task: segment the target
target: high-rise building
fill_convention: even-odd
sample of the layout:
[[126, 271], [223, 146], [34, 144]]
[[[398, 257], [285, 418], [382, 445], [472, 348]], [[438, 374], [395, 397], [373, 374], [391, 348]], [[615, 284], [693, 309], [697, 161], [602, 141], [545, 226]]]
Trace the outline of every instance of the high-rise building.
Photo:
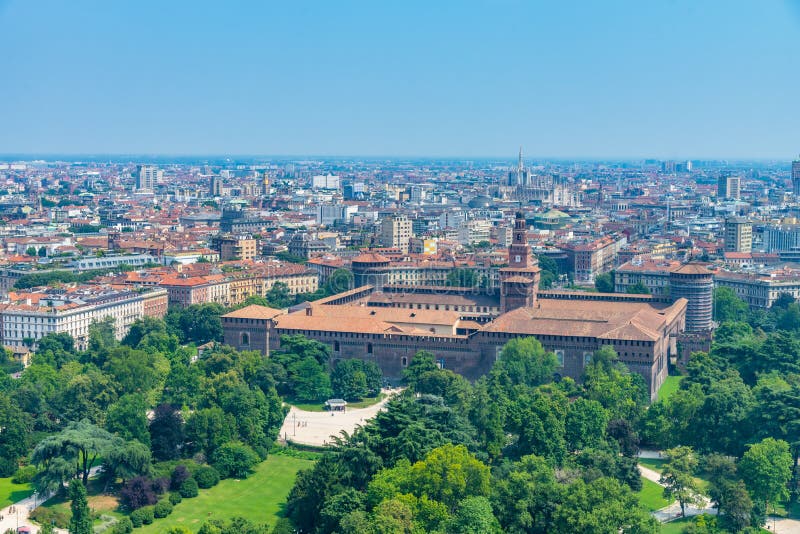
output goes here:
[[745, 219], [736, 217], [725, 219], [725, 233], [724, 237], [725, 243], [725, 252], [739, 252], [750, 253], [752, 250], [752, 224]]
[[793, 192], [796, 197], [800, 196], [800, 157], [792, 162], [791, 175], [792, 180]]
[[718, 199], [727, 199], [738, 200], [741, 195], [741, 181], [740, 177], [723, 174], [718, 179], [718, 193], [717, 195]]
[[217, 197], [222, 195], [222, 181], [221, 177], [213, 174], [210, 178], [209, 188], [210, 192], [210, 196]]
[[404, 252], [408, 252], [410, 239], [413, 235], [412, 228], [412, 222], [404, 215], [398, 215], [386, 218], [381, 221], [381, 225], [379, 239], [381, 246], [400, 249]]
[[154, 191], [159, 182], [163, 180], [163, 171], [152, 165], [137, 165], [136, 182], [136, 191]]
[[340, 177], [336, 175], [326, 174], [328, 175], [316, 175], [312, 177], [312, 187], [315, 189], [340, 189]]

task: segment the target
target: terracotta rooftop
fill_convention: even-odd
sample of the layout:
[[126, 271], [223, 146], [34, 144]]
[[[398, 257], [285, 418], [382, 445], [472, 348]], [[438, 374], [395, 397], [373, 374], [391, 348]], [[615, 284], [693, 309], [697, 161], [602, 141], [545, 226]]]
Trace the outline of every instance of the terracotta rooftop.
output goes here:
[[260, 305], [250, 305], [221, 316], [227, 318], [265, 319], [271, 319], [283, 313], [283, 311]]

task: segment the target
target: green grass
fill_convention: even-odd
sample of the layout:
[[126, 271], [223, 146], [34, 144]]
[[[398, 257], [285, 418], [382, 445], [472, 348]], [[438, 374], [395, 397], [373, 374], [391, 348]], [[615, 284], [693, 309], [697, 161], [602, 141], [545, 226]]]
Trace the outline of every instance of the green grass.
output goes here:
[[166, 518], [157, 520], [151, 525], [136, 529], [136, 534], [151, 534], [163, 532], [174, 526], [183, 526], [196, 532], [205, 521], [212, 518], [225, 520], [238, 516], [244, 517], [253, 522], [273, 525], [282, 512], [282, 506], [293, 484], [297, 471], [314, 465], [312, 461], [285, 455], [270, 455], [266, 461], [258, 465], [255, 472], [246, 479], [240, 481], [232, 479], [223, 480], [216, 487], [206, 490], [201, 490], [198, 497], [184, 500], [175, 507], [173, 513]]
[[[637, 462], [641, 465], [659, 473], [663, 470], [663, 466], [667, 461], [663, 459], [639, 458]], [[710, 483], [705, 479], [701, 477], [695, 476], [694, 479], [698, 486], [700, 493], [706, 494]]]
[[663, 488], [659, 485], [646, 478], [642, 477], [642, 489], [637, 494], [642, 505], [650, 511], [658, 510], [671, 504], [668, 500], [663, 497]]
[[661, 528], [660, 532], [663, 534], [682, 534], [685, 528], [692, 522], [692, 517], [688, 518], [683, 518], [661, 524]]
[[640, 458], [638, 458], [638, 464], [648, 468], [661, 474], [661, 472], [665, 463], [665, 459]]
[[[299, 402], [287, 397], [284, 402], [303, 411], [317, 412], [321, 412], [325, 411], [324, 403], [320, 402], [313, 403]], [[383, 400], [387, 395], [381, 392], [378, 396], [365, 398], [358, 402], [348, 402], [347, 407], [349, 409], [357, 409], [369, 407]]]
[[684, 377], [682, 376], [668, 376], [665, 380], [658, 392], [658, 400], [663, 401], [667, 400], [673, 393], [679, 389], [680, 384]]
[[31, 484], [15, 484], [11, 482], [11, 478], [0, 478], [0, 509], [26, 498], [32, 494], [34, 490]]

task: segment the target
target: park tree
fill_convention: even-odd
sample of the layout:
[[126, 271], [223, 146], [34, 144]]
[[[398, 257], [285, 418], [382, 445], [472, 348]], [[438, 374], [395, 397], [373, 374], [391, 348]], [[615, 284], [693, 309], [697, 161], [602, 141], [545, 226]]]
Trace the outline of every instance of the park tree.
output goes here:
[[93, 534], [93, 524], [91, 514], [88, 505], [87, 494], [85, 486], [81, 481], [74, 479], [70, 482], [69, 489], [71, 516], [68, 529], [70, 534]]
[[153, 418], [149, 425], [150, 438], [153, 457], [157, 460], [161, 461], [177, 459], [179, 455], [180, 448], [183, 442], [184, 436], [183, 420], [181, 414], [176, 410], [174, 406], [167, 404], [161, 404], [155, 409]]
[[[84, 484], [88, 481], [90, 471], [100, 457], [106, 454], [112, 444], [112, 435], [105, 430], [85, 420], [69, 423], [65, 429], [40, 441], [34, 450], [31, 459], [32, 463], [42, 466], [46, 472], [55, 459], [61, 459], [73, 465], [73, 473], [78, 473]], [[56, 467], [60, 470], [64, 464], [58, 461]]]
[[472, 269], [456, 268], [449, 272], [446, 279], [446, 285], [452, 287], [463, 287], [470, 288], [478, 286], [479, 282], [479, 277], [476, 271]]
[[718, 287], [714, 289], [713, 297], [714, 301], [715, 319], [720, 322], [735, 321], [746, 321], [749, 309], [746, 303], [738, 297], [734, 291], [727, 287]]
[[550, 381], [558, 366], [558, 361], [554, 353], [545, 350], [539, 341], [532, 337], [513, 338], [504, 345], [499, 358], [493, 367], [492, 373], [513, 385], [523, 384], [529, 386], [536, 386]]
[[150, 435], [148, 427], [147, 411], [148, 407], [145, 398], [142, 394], [135, 393], [122, 396], [114, 403], [110, 405], [106, 417], [105, 428], [110, 432], [119, 436], [125, 440], [137, 440], [145, 445], [150, 447]]
[[447, 532], [463, 534], [500, 534], [501, 531], [499, 523], [492, 510], [491, 504], [487, 498], [483, 496], [473, 496], [466, 498], [460, 502], [456, 511], [453, 517], [447, 524], [446, 528]]
[[665, 451], [664, 455], [667, 459], [662, 471], [659, 483], [664, 486], [664, 498], [677, 500], [681, 508], [681, 515], [685, 517], [685, 508], [687, 504], [701, 504], [698, 487], [693, 476], [698, 464], [698, 461], [694, 452], [690, 447], [680, 446]]
[[[297, 399], [303, 401], [320, 401], [330, 397], [332, 393], [330, 378], [324, 367], [313, 358], [309, 357], [300, 360], [292, 364], [289, 368], [289, 374], [294, 387], [294, 394]], [[364, 378], [364, 387], [366, 383]]]
[[115, 482], [117, 478], [122, 479], [123, 483], [127, 480], [136, 476], [149, 474], [151, 465], [151, 455], [149, 447], [138, 441], [134, 440], [128, 441], [117, 437], [112, 442], [111, 446], [106, 453], [104, 457], [104, 466], [103, 473], [107, 478], [107, 485]]
[[617, 354], [611, 346], [605, 345], [598, 350], [594, 352], [588, 365], [584, 368], [583, 383], [586, 398], [598, 401], [609, 413], [610, 418], [637, 421], [649, 400], [646, 384], [640, 375], [629, 372], [626, 366], [620, 362]]
[[143, 317], [133, 322], [124, 338], [123, 337], [122, 343], [132, 348], [137, 348], [142, 339], [149, 334], [167, 334], [167, 327], [164, 320], [154, 317]]
[[650, 289], [640, 281], [630, 286], [626, 289], [626, 293], [631, 294], [642, 294], [647, 295], [651, 294]]
[[605, 273], [598, 275], [595, 279], [595, 287], [599, 293], [613, 293], [615, 289], [614, 273], [613, 271], [610, 273]]
[[788, 442], [771, 438], [767, 438], [750, 446], [739, 462], [738, 471], [755, 501], [764, 505], [765, 510], [770, 503], [775, 504], [788, 496], [787, 484], [791, 477], [793, 464]]
[[259, 460], [259, 456], [248, 445], [238, 442], [229, 442], [222, 445], [215, 450], [211, 458], [211, 462], [213, 466], [220, 474], [221, 478], [232, 478], [243, 479], [247, 477]]
[[95, 320], [89, 326], [89, 349], [87, 353], [89, 360], [101, 366], [108, 352], [117, 345], [116, 335], [115, 318], [108, 316], [101, 320]]
[[332, 295], [352, 289], [354, 284], [354, 277], [352, 272], [347, 269], [336, 269], [329, 277], [326, 283], [326, 290], [328, 294]]
[[608, 420], [607, 412], [597, 401], [580, 398], [569, 405], [566, 417], [565, 425], [566, 431], [565, 436], [569, 450], [574, 451], [599, 446], [603, 440]]
[[18, 468], [18, 459], [28, 453], [28, 448], [31, 443], [31, 432], [33, 428], [32, 418], [26, 413], [7, 394], [0, 394], [0, 477], [11, 477]]
[[202, 344], [212, 341], [222, 341], [222, 329], [220, 316], [226, 310], [219, 304], [215, 303], [194, 304], [184, 308], [171, 308], [165, 318], [168, 333], [175, 334], [179, 339], [181, 343], [191, 343]]
[[288, 285], [282, 282], [275, 282], [265, 295], [270, 307], [277, 309], [282, 309], [287, 308], [294, 303], [294, 298], [290, 291]]
[[559, 534], [569, 534], [581, 532], [616, 534], [621, 532], [628, 533], [654, 534], [660, 531], [656, 520], [640, 506], [637, 498], [628, 488], [611, 478], [603, 477], [587, 483], [580, 478], [565, 489], [563, 497], [554, 513], [554, 528], [547, 531]]
[[[366, 362], [356, 359], [341, 360], [334, 368], [330, 377], [331, 385], [334, 395], [349, 401], [359, 401], [370, 394], [376, 392], [376, 384], [374, 378], [377, 378], [377, 389], [380, 389], [380, 371], [374, 362]], [[370, 374], [373, 379], [371, 385], [368, 381], [368, 376], [364, 368], [368, 366], [370, 367]]]
[[553, 468], [543, 457], [531, 455], [522, 457], [519, 461], [512, 464], [501, 464], [493, 480], [491, 501], [496, 514], [504, 530], [508, 532], [526, 532], [543, 533], [552, 532], [555, 528], [554, 521], [555, 503], [560, 502], [562, 489], [556, 480]]

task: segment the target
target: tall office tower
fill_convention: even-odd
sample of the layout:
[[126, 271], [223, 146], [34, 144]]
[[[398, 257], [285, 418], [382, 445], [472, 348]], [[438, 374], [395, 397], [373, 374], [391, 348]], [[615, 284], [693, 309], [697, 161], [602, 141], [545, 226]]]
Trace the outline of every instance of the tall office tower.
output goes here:
[[222, 192], [222, 178], [216, 175], [212, 175], [210, 178], [209, 188], [210, 196], [214, 197], [221, 196]]
[[400, 248], [403, 252], [408, 252], [410, 238], [413, 237], [412, 226], [412, 221], [408, 219], [405, 215], [398, 215], [386, 218], [381, 221], [379, 240], [382, 247]]
[[739, 252], [750, 253], [752, 250], [752, 225], [746, 219], [735, 217], [725, 219], [725, 232], [724, 236], [725, 242], [725, 252]]
[[791, 176], [792, 180], [793, 192], [796, 197], [800, 196], [800, 156], [798, 160], [794, 160], [792, 163]]
[[136, 184], [136, 191], [154, 191], [156, 187], [163, 177], [163, 171], [152, 165], [137, 165]]
[[729, 199], [738, 200], [741, 195], [741, 177], [722, 174], [718, 179], [718, 190], [717, 199]]

